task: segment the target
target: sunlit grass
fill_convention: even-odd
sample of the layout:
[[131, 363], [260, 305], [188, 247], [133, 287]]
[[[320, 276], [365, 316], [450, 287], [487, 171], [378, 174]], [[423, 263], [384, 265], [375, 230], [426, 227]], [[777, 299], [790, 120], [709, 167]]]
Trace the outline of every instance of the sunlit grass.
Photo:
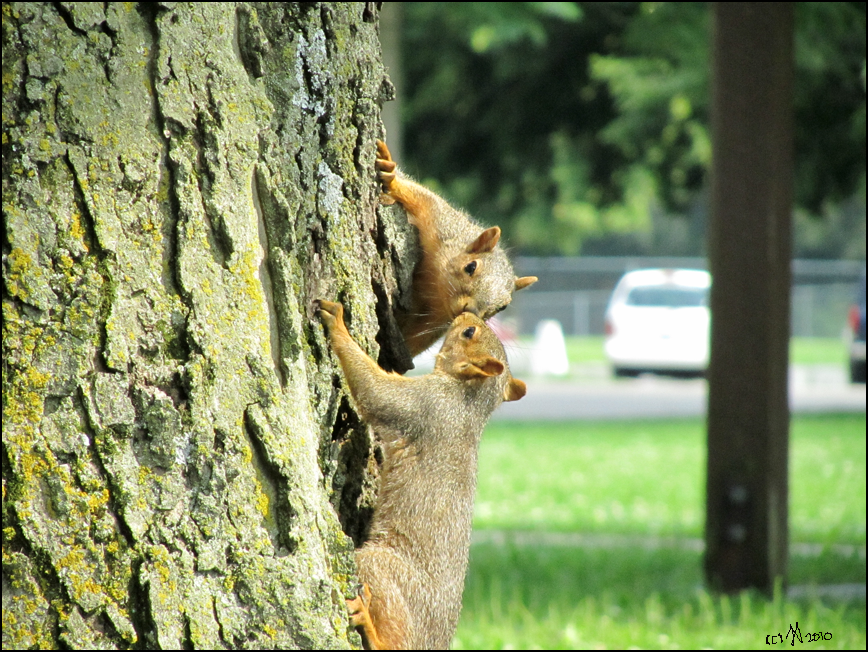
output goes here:
[[[465, 591], [465, 610], [454, 647], [477, 648], [530, 647], [555, 648], [626, 647], [630, 645], [659, 646], [658, 639], [651, 642], [641, 640], [641, 631], [651, 624], [658, 626], [667, 614], [659, 593], [665, 586], [674, 584], [691, 595], [698, 577], [685, 557], [668, 554], [630, 554], [624, 550], [515, 546], [477, 545], [472, 548], [471, 565]], [[661, 573], [661, 557], [671, 574]], [[661, 587], [655, 586], [655, 580], [662, 580]], [[656, 629], [655, 638], [663, 631]]]
[[[540, 424], [492, 423], [485, 432], [481, 449], [475, 532], [461, 623], [453, 646], [457, 648], [702, 648], [746, 648], [766, 646], [766, 634], [784, 634], [798, 622], [806, 646], [817, 648], [865, 648], [865, 602], [856, 600], [766, 598], [751, 592], [728, 598], [712, 596], [703, 587], [701, 548], [704, 484], [704, 432], [701, 420], [659, 422]], [[820, 555], [809, 547], [793, 548], [789, 568], [790, 585], [865, 584], [866, 471], [865, 414], [857, 415], [795, 417], [792, 427], [790, 466], [791, 541], [820, 544]], [[832, 633], [832, 640], [808, 643], [808, 632]]]
[[571, 364], [576, 364], [592, 362], [606, 362], [606, 358], [604, 354], [604, 336], [596, 336], [578, 337], [572, 336], [565, 338], [568, 359]]
[[[815, 364], [845, 365], [847, 359], [847, 350], [842, 340], [838, 338], [793, 337], [790, 341], [790, 364], [808, 365]], [[606, 363], [604, 352], [604, 336], [567, 336], [565, 339], [568, 359], [571, 365], [593, 363]], [[532, 347], [533, 337], [526, 337], [521, 340], [524, 347]]]
[[795, 417], [792, 426], [790, 464], [790, 516], [791, 538], [797, 541], [809, 541], [866, 544], [866, 418], [864, 414], [833, 416]]
[[[697, 420], [633, 422], [517, 423], [493, 422], [487, 428], [481, 445], [475, 528], [525, 529], [665, 535], [701, 536], [704, 517], [705, 437], [703, 421]], [[866, 476], [865, 414], [794, 418], [791, 431], [791, 539], [797, 541], [865, 543]]]
[[[773, 601], [751, 591], [730, 597], [715, 597], [702, 588], [700, 553], [671, 550], [559, 548], [487, 544], [474, 546], [465, 590], [464, 611], [453, 646], [457, 649], [506, 649], [668, 648], [699, 649], [708, 647], [729, 649], [765, 647], [767, 634], [785, 634], [797, 625], [804, 638], [810, 631], [832, 633], [832, 640], [809, 644], [810, 649], [839, 648], [865, 649], [865, 603], [786, 599], [778, 595]], [[851, 581], [865, 578], [863, 559], [836, 559], [833, 565], [847, 566]]]
[[486, 430], [480, 450], [480, 463], [474, 528], [535, 529], [586, 532], [672, 534], [699, 536], [702, 522], [701, 475], [703, 468], [702, 425], [697, 421], [642, 422], [558, 423], [533, 424], [492, 422]]
[[790, 341], [790, 364], [814, 364], [845, 365], [848, 359], [847, 349], [841, 338], [825, 338], [793, 337]]

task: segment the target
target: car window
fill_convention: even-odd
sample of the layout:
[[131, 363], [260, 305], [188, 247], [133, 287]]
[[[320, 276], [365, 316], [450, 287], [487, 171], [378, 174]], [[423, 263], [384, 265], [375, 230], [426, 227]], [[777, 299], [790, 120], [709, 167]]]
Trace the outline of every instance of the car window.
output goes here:
[[707, 306], [708, 288], [693, 288], [664, 285], [662, 286], [649, 286], [637, 287], [631, 290], [626, 301], [627, 305], [649, 307], [692, 307]]

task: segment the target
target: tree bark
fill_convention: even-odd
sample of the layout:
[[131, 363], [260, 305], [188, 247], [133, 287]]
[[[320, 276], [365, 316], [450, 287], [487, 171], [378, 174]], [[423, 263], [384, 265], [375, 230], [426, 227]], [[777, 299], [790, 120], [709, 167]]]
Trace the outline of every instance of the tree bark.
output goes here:
[[348, 308], [352, 333], [384, 366], [403, 371], [410, 363], [392, 315], [394, 301], [405, 305], [414, 259], [414, 235], [397, 213], [378, 212], [373, 140], [382, 136], [379, 104], [393, 93], [381, 63], [375, 3], [16, 3], [3, 5], [3, 625], [3, 648], [334, 648], [359, 643], [349, 630], [344, 600], [354, 589], [353, 540], [360, 543], [371, 507], [371, 478], [376, 469], [370, 438], [352, 411], [314, 308], [316, 297], [343, 301]]

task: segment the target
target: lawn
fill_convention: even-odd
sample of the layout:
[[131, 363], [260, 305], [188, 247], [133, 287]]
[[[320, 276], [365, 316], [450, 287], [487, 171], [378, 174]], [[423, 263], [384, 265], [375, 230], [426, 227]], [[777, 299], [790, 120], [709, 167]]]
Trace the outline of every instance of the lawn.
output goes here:
[[793, 337], [790, 341], [790, 360], [792, 364], [835, 364], [846, 365], [848, 360], [848, 352], [843, 340], [839, 338], [823, 338]]
[[[792, 364], [804, 365], [809, 364], [824, 364], [845, 365], [847, 360], [847, 352], [844, 344], [840, 338], [823, 338], [793, 337], [790, 341], [790, 360]], [[568, 358], [571, 365], [587, 363], [602, 363], [607, 361], [603, 352], [604, 336], [593, 336], [581, 337], [569, 336], [565, 338]], [[532, 346], [533, 338], [522, 338], [523, 345], [527, 347]]]
[[[703, 589], [701, 545], [703, 515], [704, 433], [700, 420], [644, 423], [490, 424], [482, 441], [474, 536], [462, 618], [453, 646], [457, 648], [623, 648], [631, 646], [658, 648], [745, 648], [765, 646], [766, 634], [784, 634], [797, 623], [806, 647], [865, 647], [865, 600], [804, 598], [767, 600], [751, 592], [732, 597], [715, 598]], [[790, 585], [865, 584], [866, 458], [864, 415], [796, 417], [791, 430], [791, 532]], [[808, 643], [809, 632], [831, 632], [832, 639]]]

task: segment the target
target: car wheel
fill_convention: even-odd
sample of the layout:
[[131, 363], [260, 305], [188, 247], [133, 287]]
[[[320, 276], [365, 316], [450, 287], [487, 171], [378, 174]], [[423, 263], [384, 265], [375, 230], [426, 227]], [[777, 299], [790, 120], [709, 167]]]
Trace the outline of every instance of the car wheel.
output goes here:
[[856, 360], [850, 359], [850, 379], [851, 383], [866, 383], [866, 360]]

